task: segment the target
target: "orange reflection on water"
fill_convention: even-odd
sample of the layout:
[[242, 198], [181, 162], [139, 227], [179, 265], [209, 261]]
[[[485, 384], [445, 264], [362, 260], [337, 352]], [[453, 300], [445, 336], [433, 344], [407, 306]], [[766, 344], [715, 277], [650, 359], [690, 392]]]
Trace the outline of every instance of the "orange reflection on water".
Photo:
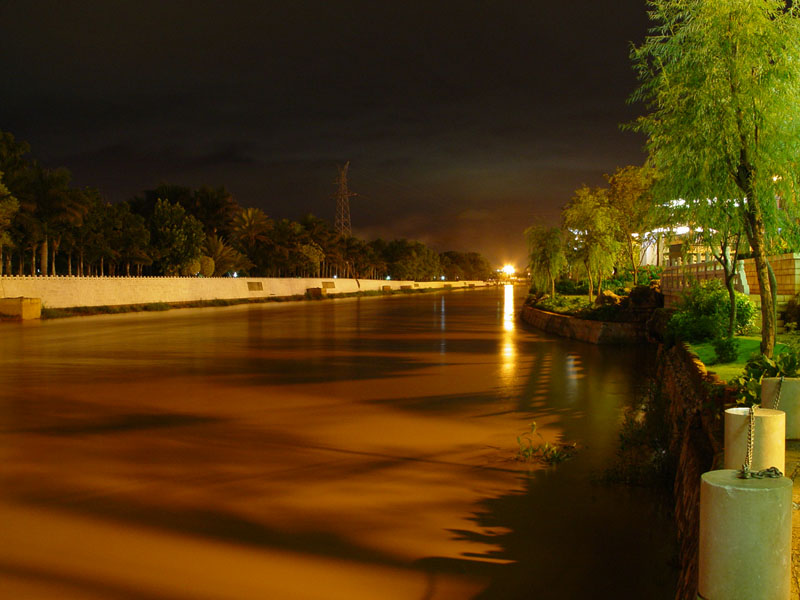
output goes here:
[[515, 327], [515, 318], [514, 291], [514, 286], [509, 284], [504, 286], [503, 322], [503, 329], [507, 332], [513, 332]]
[[[377, 321], [388, 302], [311, 304], [293, 309], [244, 308], [52, 322], [24, 331], [0, 361], [0, 456], [0, 565], [19, 565], [11, 576], [15, 597], [46, 598], [144, 597], [237, 598], [459, 599], [474, 597], [487, 583], [478, 577], [452, 574], [449, 563], [504, 563], [501, 525], [477, 523], [474, 517], [484, 499], [519, 492], [523, 467], [513, 460], [519, 420], [513, 387], [497, 377], [498, 367], [513, 377], [525, 359], [518, 356], [513, 321], [513, 290], [507, 290], [502, 326], [479, 314], [457, 312], [446, 322], [444, 300], [439, 301], [437, 319]], [[414, 298], [404, 302], [416, 313]]]

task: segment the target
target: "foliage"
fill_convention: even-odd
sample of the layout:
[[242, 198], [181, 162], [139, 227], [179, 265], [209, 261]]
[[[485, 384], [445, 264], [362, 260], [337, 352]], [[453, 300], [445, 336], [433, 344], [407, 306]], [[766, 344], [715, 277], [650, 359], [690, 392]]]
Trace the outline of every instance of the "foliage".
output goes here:
[[19, 202], [3, 183], [3, 174], [0, 170], [0, 274], [3, 273], [2, 251], [4, 246], [8, 246], [12, 243], [9, 231], [13, 219], [19, 210]]
[[469, 280], [484, 281], [489, 279], [493, 276], [494, 272], [487, 259], [478, 253], [474, 252], [466, 252], [448, 251], [440, 254], [440, 260], [442, 267], [443, 273], [448, 280]]
[[734, 337], [721, 336], [713, 339], [712, 344], [716, 354], [716, 362], [723, 364], [734, 362], [737, 360], [739, 343], [738, 339]]
[[533, 435], [535, 435], [543, 440], [542, 436], [537, 430], [536, 422], [532, 421], [530, 427], [530, 432], [517, 436], [518, 449], [516, 458], [520, 461], [529, 463], [536, 459], [550, 465], [554, 465], [569, 459], [572, 457], [577, 447], [576, 443], [564, 444], [560, 443], [556, 444], [552, 444], [546, 441], [541, 444], [534, 445]]
[[787, 326], [791, 325], [796, 329], [800, 324], [800, 294], [797, 294], [788, 301], [784, 314], [784, 321]]
[[162, 274], [205, 274], [220, 277], [232, 272], [263, 276], [384, 278], [422, 280], [459, 279], [488, 280], [494, 272], [486, 258], [477, 253], [451, 251], [440, 254], [421, 242], [400, 239], [387, 242], [379, 239], [369, 242], [350, 236], [340, 236], [327, 221], [307, 214], [298, 221], [283, 219], [274, 222], [260, 208], [242, 208], [225, 188], [204, 186], [197, 189], [165, 183], [125, 202], [110, 204], [95, 188], [74, 188], [67, 169], [46, 169], [29, 157], [30, 145], [16, 140], [12, 134], [0, 131], [0, 272], [40, 274], [46, 272], [71, 275]]
[[596, 288], [599, 293], [604, 277], [611, 273], [621, 249], [621, 245], [615, 236], [615, 228], [614, 215], [608, 206], [606, 189], [583, 187], [577, 190], [562, 212], [562, 221], [567, 237], [566, 244], [568, 261], [582, 265], [588, 278], [590, 300]]
[[651, 34], [632, 54], [642, 85], [631, 99], [646, 102], [649, 113], [637, 120], [634, 128], [648, 135], [649, 160], [661, 175], [654, 192], [661, 199], [720, 199], [716, 206], [735, 209], [753, 253], [761, 296], [762, 316], [762, 352], [771, 356], [775, 341], [776, 321], [766, 253], [771, 239], [777, 236], [781, 222], [790, 223], [795, 220], [800, 176], [796, 158], [800, 155], [800, 106], [796, 100], [800, 92], [800, 6], [780, 0], [718, 1], [650, 0], [650, 16], [654, 23]]
[[584, 309], [590, 308], [591, 304], [585, 296], [574, 296], [561, 295], [542, 297], [534, 295], [529, 298], [530, 304], [540, 309], [561, 314], [575, 314]]
[[407, 280], [433, 280], [439, 278], [441, 271], [441, 266], [438, 255], [421, 242], [399, 239], [388, 243], [384, 252], [388, 270], [392, 279]]
[[171, 203], [166, 200], [158, 200], [155, 207], [150, 227], [153, 250], [158, 262], [161, 272], [167, 275], [174, 275], [179, 273], [193, 261], [199, 259], [204, 238], [202, 224], [192, 216], [187, 214], [181, 205]]
[[760, 400], [762, 379], [766, 377], [797, 377], [800, 369], [800, 354], [796, 345], [788, 348], [772, 357], [768, 357], [762, 354], [754, 354], [746, 363], [742, 375], [732, 381], [739, 391], [739, 402], [748, 405], [759, 404]]
[[[684, 294], [668, 325], [668, 332], [685, 341], [696, 342], [720, 337], [727, 328], [730, 301], [728, 294], [719, 280], [714, 279], [701, 283], [694, 282]], [[736, 333], [745, 333], [751, 325], [755, 312], [754, 306], [747, 296], [737, 292], [735, 296], [737, 305]]]
[[652, 189], [656, 176], [655, 170], [648, 166], [628, 166], [616, 170], [613, 175], [605, 175], [609, 185], [607, 197], [608, 207], [614, 217], [614, 222], [617, 241], [621, 243], [630, 265], [633, 286], [638, 285], [638, 270], [641, 250], [656, 240], [644, 235], [657, 224], [657, 211], [655, 211], [652, 196]]
[[569, 295], [587, 295], [589, 288], [587, 279], [576, 280], [569, 278], [561, 278], [555, 281], [555, 290], [558, 294]]
[[540, 291], [549, 292], [551, 296], [555, 296], [555, 279], [566, 265], [566, 256], [564, 248], [564, 241], [562, 231], [557, 227], [531, 226], [524, 231], [527, 242], [529, 255], [529, 265], [533, 287]]

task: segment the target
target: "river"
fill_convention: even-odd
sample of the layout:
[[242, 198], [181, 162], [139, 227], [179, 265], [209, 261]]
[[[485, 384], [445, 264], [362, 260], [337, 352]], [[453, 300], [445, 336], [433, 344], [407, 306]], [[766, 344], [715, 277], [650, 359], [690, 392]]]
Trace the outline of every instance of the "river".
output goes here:
[[[480, 290], [88, 317], [0, 325], [0, 591], [6, 598], [113, 599], [466, 599], [673, 598], [675, 586], [673, 525], [654, 492], [596, 482], [614, 458], [623, 409], [630, 404], [651, 358], [640, 348], [605, 348], [551, 337], [520, 325], [515, 316], [525, 290], [509, 286]], [[554, 467], [517, 460], [517, 437], [529, 431], [535, 421], [534, 443], [577, 442], [575, 457]]]

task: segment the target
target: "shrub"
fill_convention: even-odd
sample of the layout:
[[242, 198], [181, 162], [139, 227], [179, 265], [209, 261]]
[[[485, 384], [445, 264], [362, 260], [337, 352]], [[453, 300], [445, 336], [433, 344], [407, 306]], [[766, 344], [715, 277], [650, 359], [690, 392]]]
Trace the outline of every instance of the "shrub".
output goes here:
[[755, 354], [746, 362], [743, 374], [732, 381], [739, 389], [739, 401], [749, 405], [760, 403], [761, 385], [762, 379], [766, 377], [797, 377], [800, 369], [800, 354], [797, 347], [791, 347], [770, 359], [762, 354]]
[[563, 278], [555, 281], [555, 288], [557, 293], [567, 295], [588, 295], [588, 280], [581, 280], [577, 281], [569, 278]]
[[784, 320], [786, 324], [800, 325], [800, 293], [790, 299], [787, 305], [784, 315]]
[[[720, 337], [727, 329], [728, 325], [730, 301], [727, 291], [719, 280], [710, 280], [699, 284], [695, 282], [686, 293], [668, 325], [670, 333], [683, 340], [693, 342], [700, 342]], [[734, 333], [741, 334], [746, 332], [751, 326], [756, 310], [749, 298], [743, 294], [736, 292], [735, 297], [737, 314]]]
[[722, 364], [734, 362], [738, 356], [738, 340], [734, 337], [717, 337], [712, 341], [712, 345], [715, 351], [717, 359], [717, 363]]

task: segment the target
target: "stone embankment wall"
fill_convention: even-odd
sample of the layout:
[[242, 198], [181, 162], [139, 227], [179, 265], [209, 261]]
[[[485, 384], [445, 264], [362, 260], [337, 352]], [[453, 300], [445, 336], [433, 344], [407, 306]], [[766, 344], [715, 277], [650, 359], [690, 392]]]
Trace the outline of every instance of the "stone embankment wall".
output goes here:
[[680, 577], [676, 600], [693, 600], [697, 599], [698, 571], [700, 492], [701, 474], [722, 466], [722, 421], [719, 417], [725, 401], [724, 387], [713, 373], [709, 373], [701, 361], [681, 343], [670, 348], [659, 346], [657, 381], [660, 386], [660, 391], [669, 401], [670, 454], [675, 459], [676, 473], [674, 484], [674, 506], [680, 554]]
[[486, 286], [486, 282], [472, 281], [442, 282], [424, 282], [380, 280], [302, 278], [249, 278], [135, 277], [61, 277], [1, 276], [0, 281], [0, 298], [40, 298], [43, 308], [59, 308], [209, 301], [214, 300], [242, 300], [305, 295], [309, 289], [318, 291], [318, 295], [333, 295], [366, 291], [394, 291], [418, 289], [459, 288]]
[[647, 341], [645, 323], [620, 323], [586, 320], [541, 310], [526, 305], [522, 310], [521, 317], [526, 323], [550, 333], [564, 337], [597, 344], [634, 343]]

